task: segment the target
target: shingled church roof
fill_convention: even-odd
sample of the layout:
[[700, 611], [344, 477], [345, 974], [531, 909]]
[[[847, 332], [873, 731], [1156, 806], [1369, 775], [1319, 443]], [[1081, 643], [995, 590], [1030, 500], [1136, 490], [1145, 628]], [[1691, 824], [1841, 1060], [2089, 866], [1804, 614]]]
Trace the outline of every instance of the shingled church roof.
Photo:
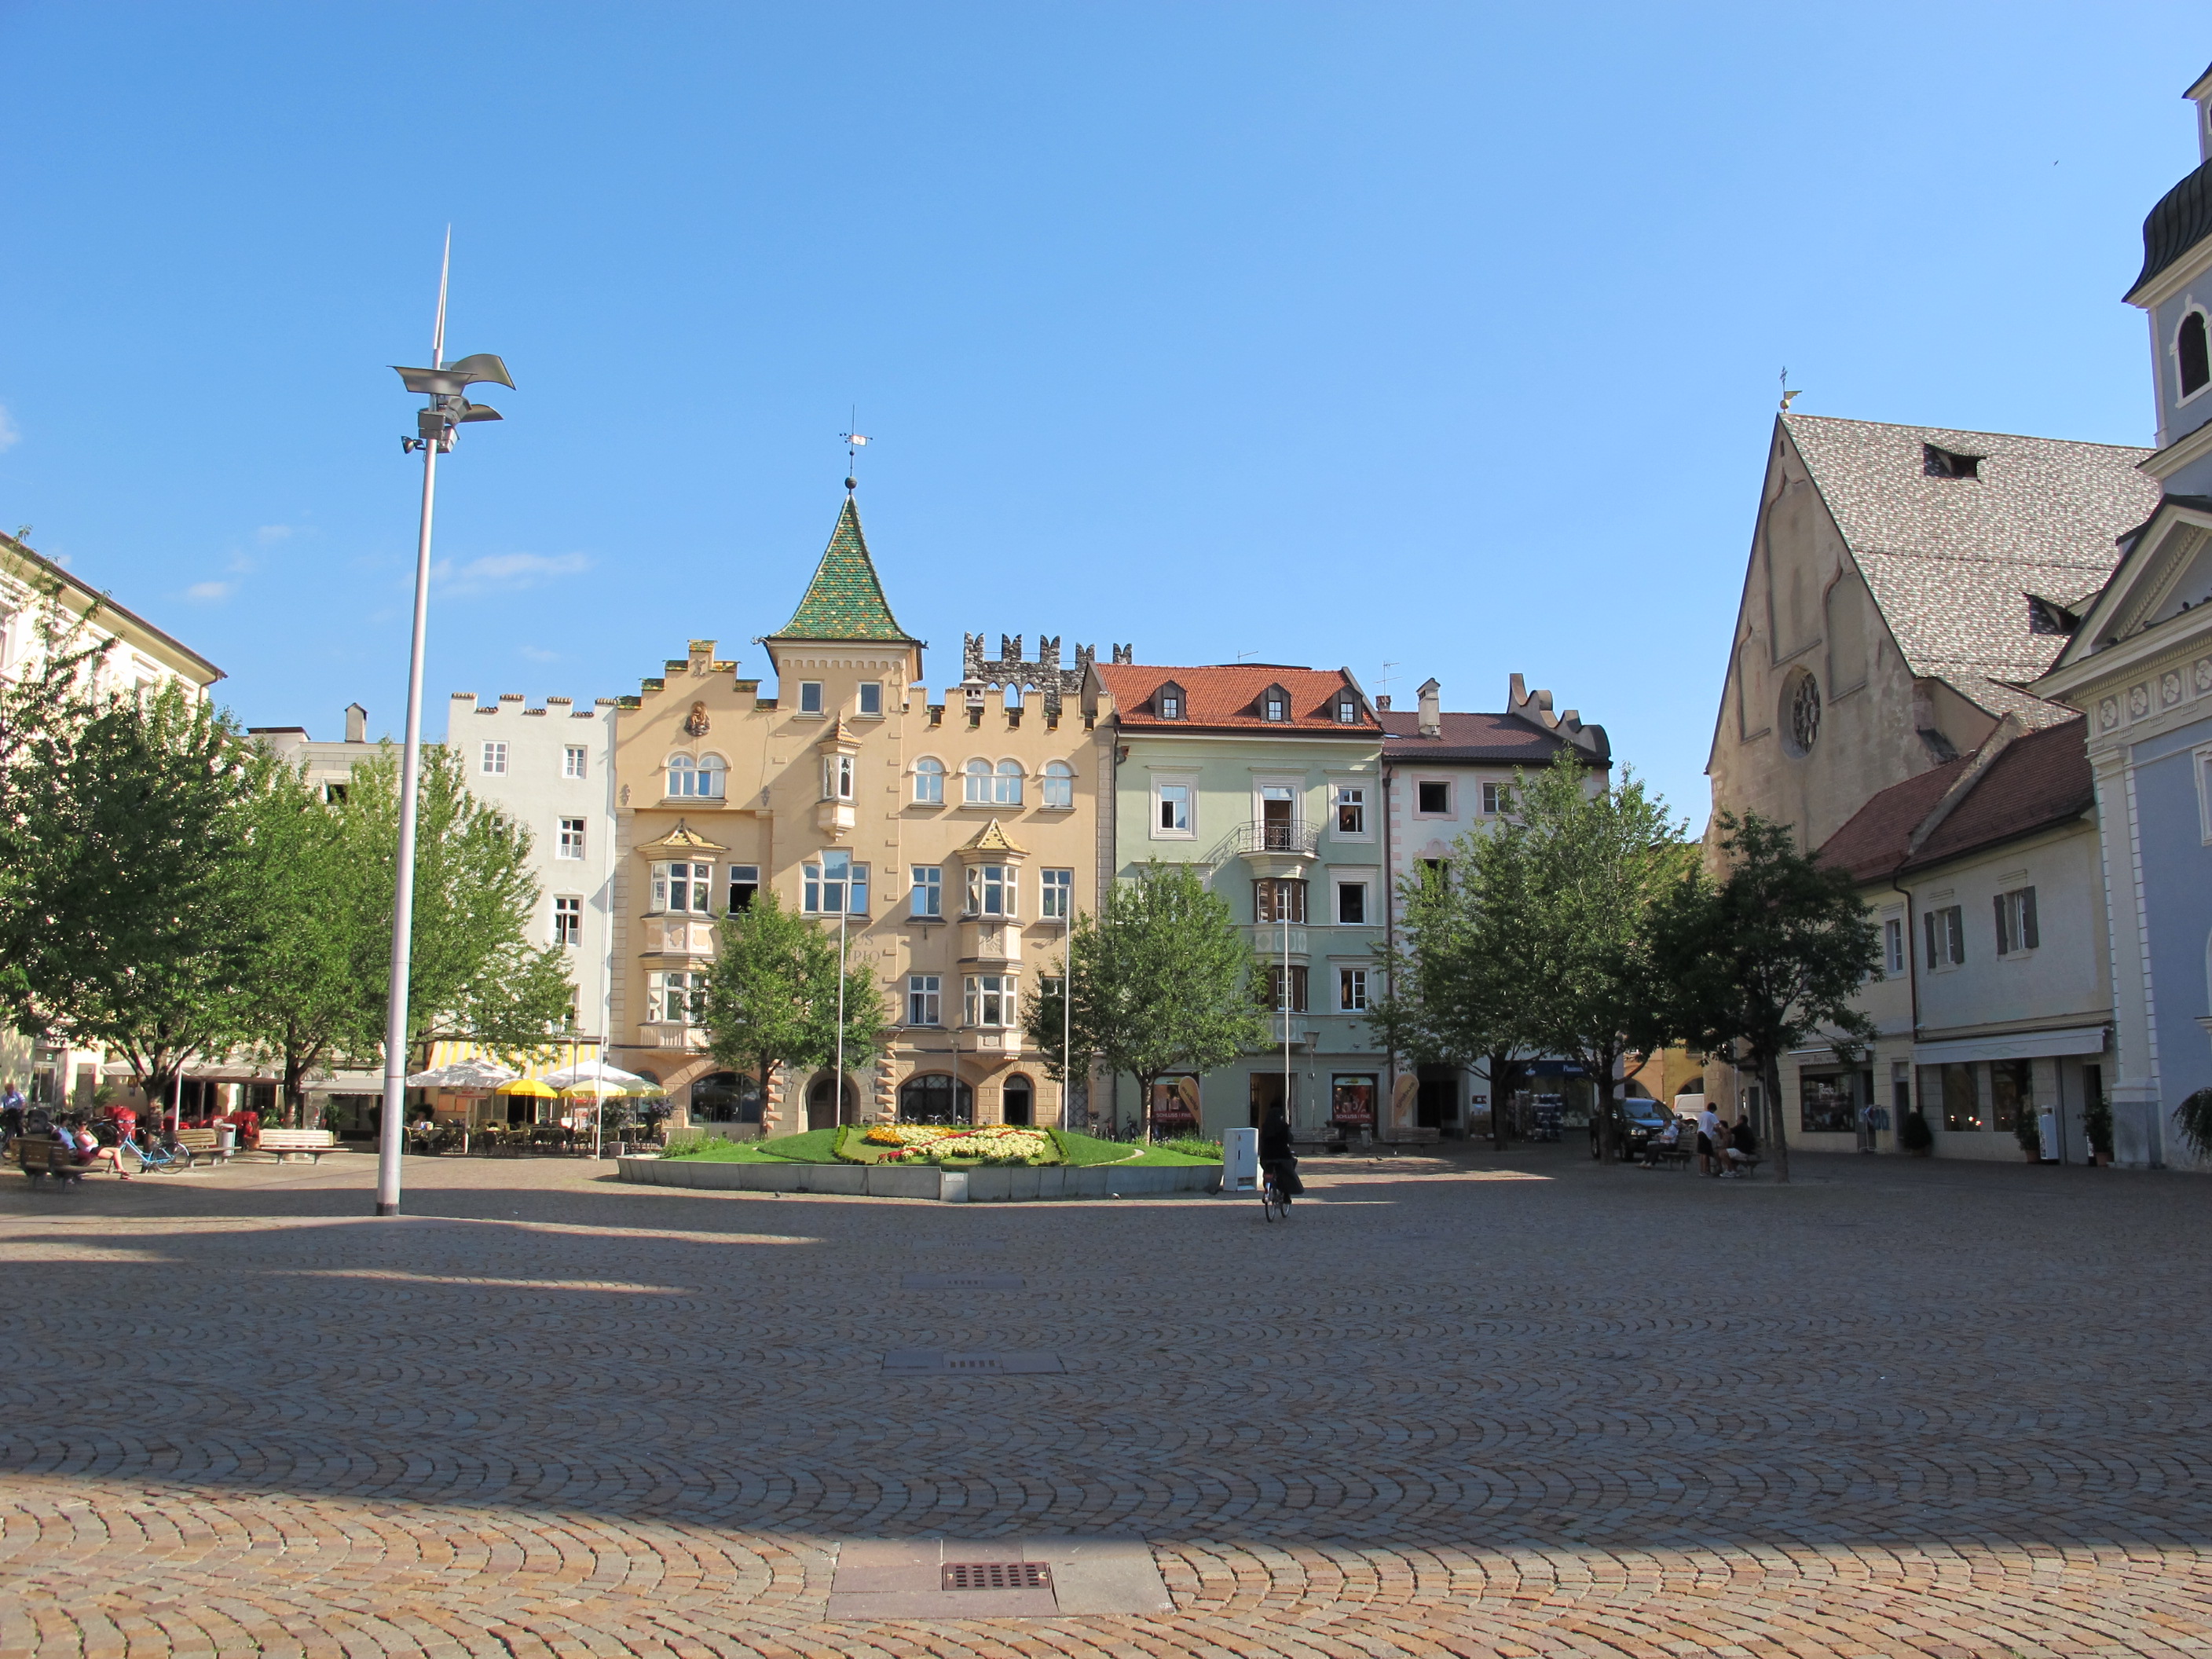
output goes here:
[[903, 631], [890, 611], [865, 539], [854, 497], [848, 493], [841, 510], [835, 530], [810, 584], [791, 620], [770, 639], [781, 641], [919, 642]]
[[[2119, 558], [2115, 538], [2143, 521], [2159, 502], [2159, 485], [2136, 465], [2153, 452], [2139, 447], [1873, 422], [1790, 413], [1780, 418], [1914, 675], [1942, 679], [1993, 714], [2016, 714], [2033, 726], [2070, 720], [2074, 712], [2016, 690], [2050, 668], [2065, 640], [2032, 629], [2028, 594], [2069, 605], [2100, 590]], [[1930, 472], [1930, 450], [1977, 460], [1972, 477], [1948, 477]]]

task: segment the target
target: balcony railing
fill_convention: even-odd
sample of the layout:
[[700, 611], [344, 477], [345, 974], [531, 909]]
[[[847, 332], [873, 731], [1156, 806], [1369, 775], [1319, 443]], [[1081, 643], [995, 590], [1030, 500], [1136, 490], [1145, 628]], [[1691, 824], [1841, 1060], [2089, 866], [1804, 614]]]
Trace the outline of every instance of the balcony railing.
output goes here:
[[1234, 856], [1280, 853], [1309, 858], [1317, 856], [1321, 828], [1297, 823], [1253, 821], [1234, 828], [1212, 850], [1203, 862], [1217, 866]]

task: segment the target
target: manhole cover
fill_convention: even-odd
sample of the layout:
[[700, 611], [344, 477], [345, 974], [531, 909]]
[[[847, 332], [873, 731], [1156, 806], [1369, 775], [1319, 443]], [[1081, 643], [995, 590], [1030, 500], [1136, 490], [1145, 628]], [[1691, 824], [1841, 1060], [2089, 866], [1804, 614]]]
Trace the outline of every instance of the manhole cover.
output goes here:
[[1023, 1562], [948, 1563], [942, 1566], [941, 1588], [945, 1590], [1008, 1590], [1051, 1588], [1050, 1567], [1043, 1563]]
[[1062, 1372], [1063, 1366], [1056, 1355], [1040, 1352], [990, 1353], [911, 1350], [889, 1352], [884, 1358], [884, 1370], [888, 1372], [918, 1373], [980, 1373], [1034, 1374]]
[[1013, 1290], [1024, 1288], [1025, 1281], [1020, 1275], [1005, 1273], [934, 1273], [917, 1272], [902, 1274], [902, 1288], [908, 1290], [957, 1289]]

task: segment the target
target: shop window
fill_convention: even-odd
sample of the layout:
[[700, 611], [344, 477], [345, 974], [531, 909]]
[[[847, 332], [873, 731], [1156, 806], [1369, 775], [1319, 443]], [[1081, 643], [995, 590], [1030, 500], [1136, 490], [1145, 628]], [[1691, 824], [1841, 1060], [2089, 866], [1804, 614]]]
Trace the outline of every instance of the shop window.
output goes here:
[[1947, 1131], [1979, 1131], [1985, 1127], [1979, 1096], [1978, 1081], [1972, 1064], [1952, 1063], [1939, 1066], [1944, 1125]]
[[2007, 1059], [1990, 1061], [1990, 1127], [2000, 1132], [2013, 1132], [2025, 1118], [2032, 1120], [2033, 1114], [2033, 1061], [2026, 1059]]
[[1856, 1127], [1857, 1107], [1856, 1074], [1847, 1071], [1816, 1071], [1808, 1068], [1800, 1071], [1800, 1127], [1803, 1133], [1850, 1133]]
[[1376, 1074], [1335, 1074], [1331, 1080], [1331, 1122], [1344, 1128], [1370, 1128], [1374, 1126], [1377, 1081]]

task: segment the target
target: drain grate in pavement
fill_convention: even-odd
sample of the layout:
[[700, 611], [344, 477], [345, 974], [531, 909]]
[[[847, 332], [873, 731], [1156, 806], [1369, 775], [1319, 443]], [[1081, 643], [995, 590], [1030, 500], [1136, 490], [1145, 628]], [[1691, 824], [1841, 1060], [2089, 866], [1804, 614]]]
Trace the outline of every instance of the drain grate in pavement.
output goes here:
[[908, 1350], [887, 1352], [883, 1361], [884, 1371], [908, 1374], [972, 1373], [1028, 1374], [1062, 1373], [1064, 1367], [1056, 1355], [1040, 1352], [990, 1353]]
[[1025, 1288], [1025, 1281], [1022, 1276], [1007, 1273], [969, 1273], [915, 1272], [902, 1274], [902, 1289], [910, 1290], [957, 1289], [1015, 1290]]
[[945, 1590], [1008, 1590], [1051, 1588], [1050, 1566], [1036, 1561], [947, 1563], [941, 1567], [941, 1589]]

